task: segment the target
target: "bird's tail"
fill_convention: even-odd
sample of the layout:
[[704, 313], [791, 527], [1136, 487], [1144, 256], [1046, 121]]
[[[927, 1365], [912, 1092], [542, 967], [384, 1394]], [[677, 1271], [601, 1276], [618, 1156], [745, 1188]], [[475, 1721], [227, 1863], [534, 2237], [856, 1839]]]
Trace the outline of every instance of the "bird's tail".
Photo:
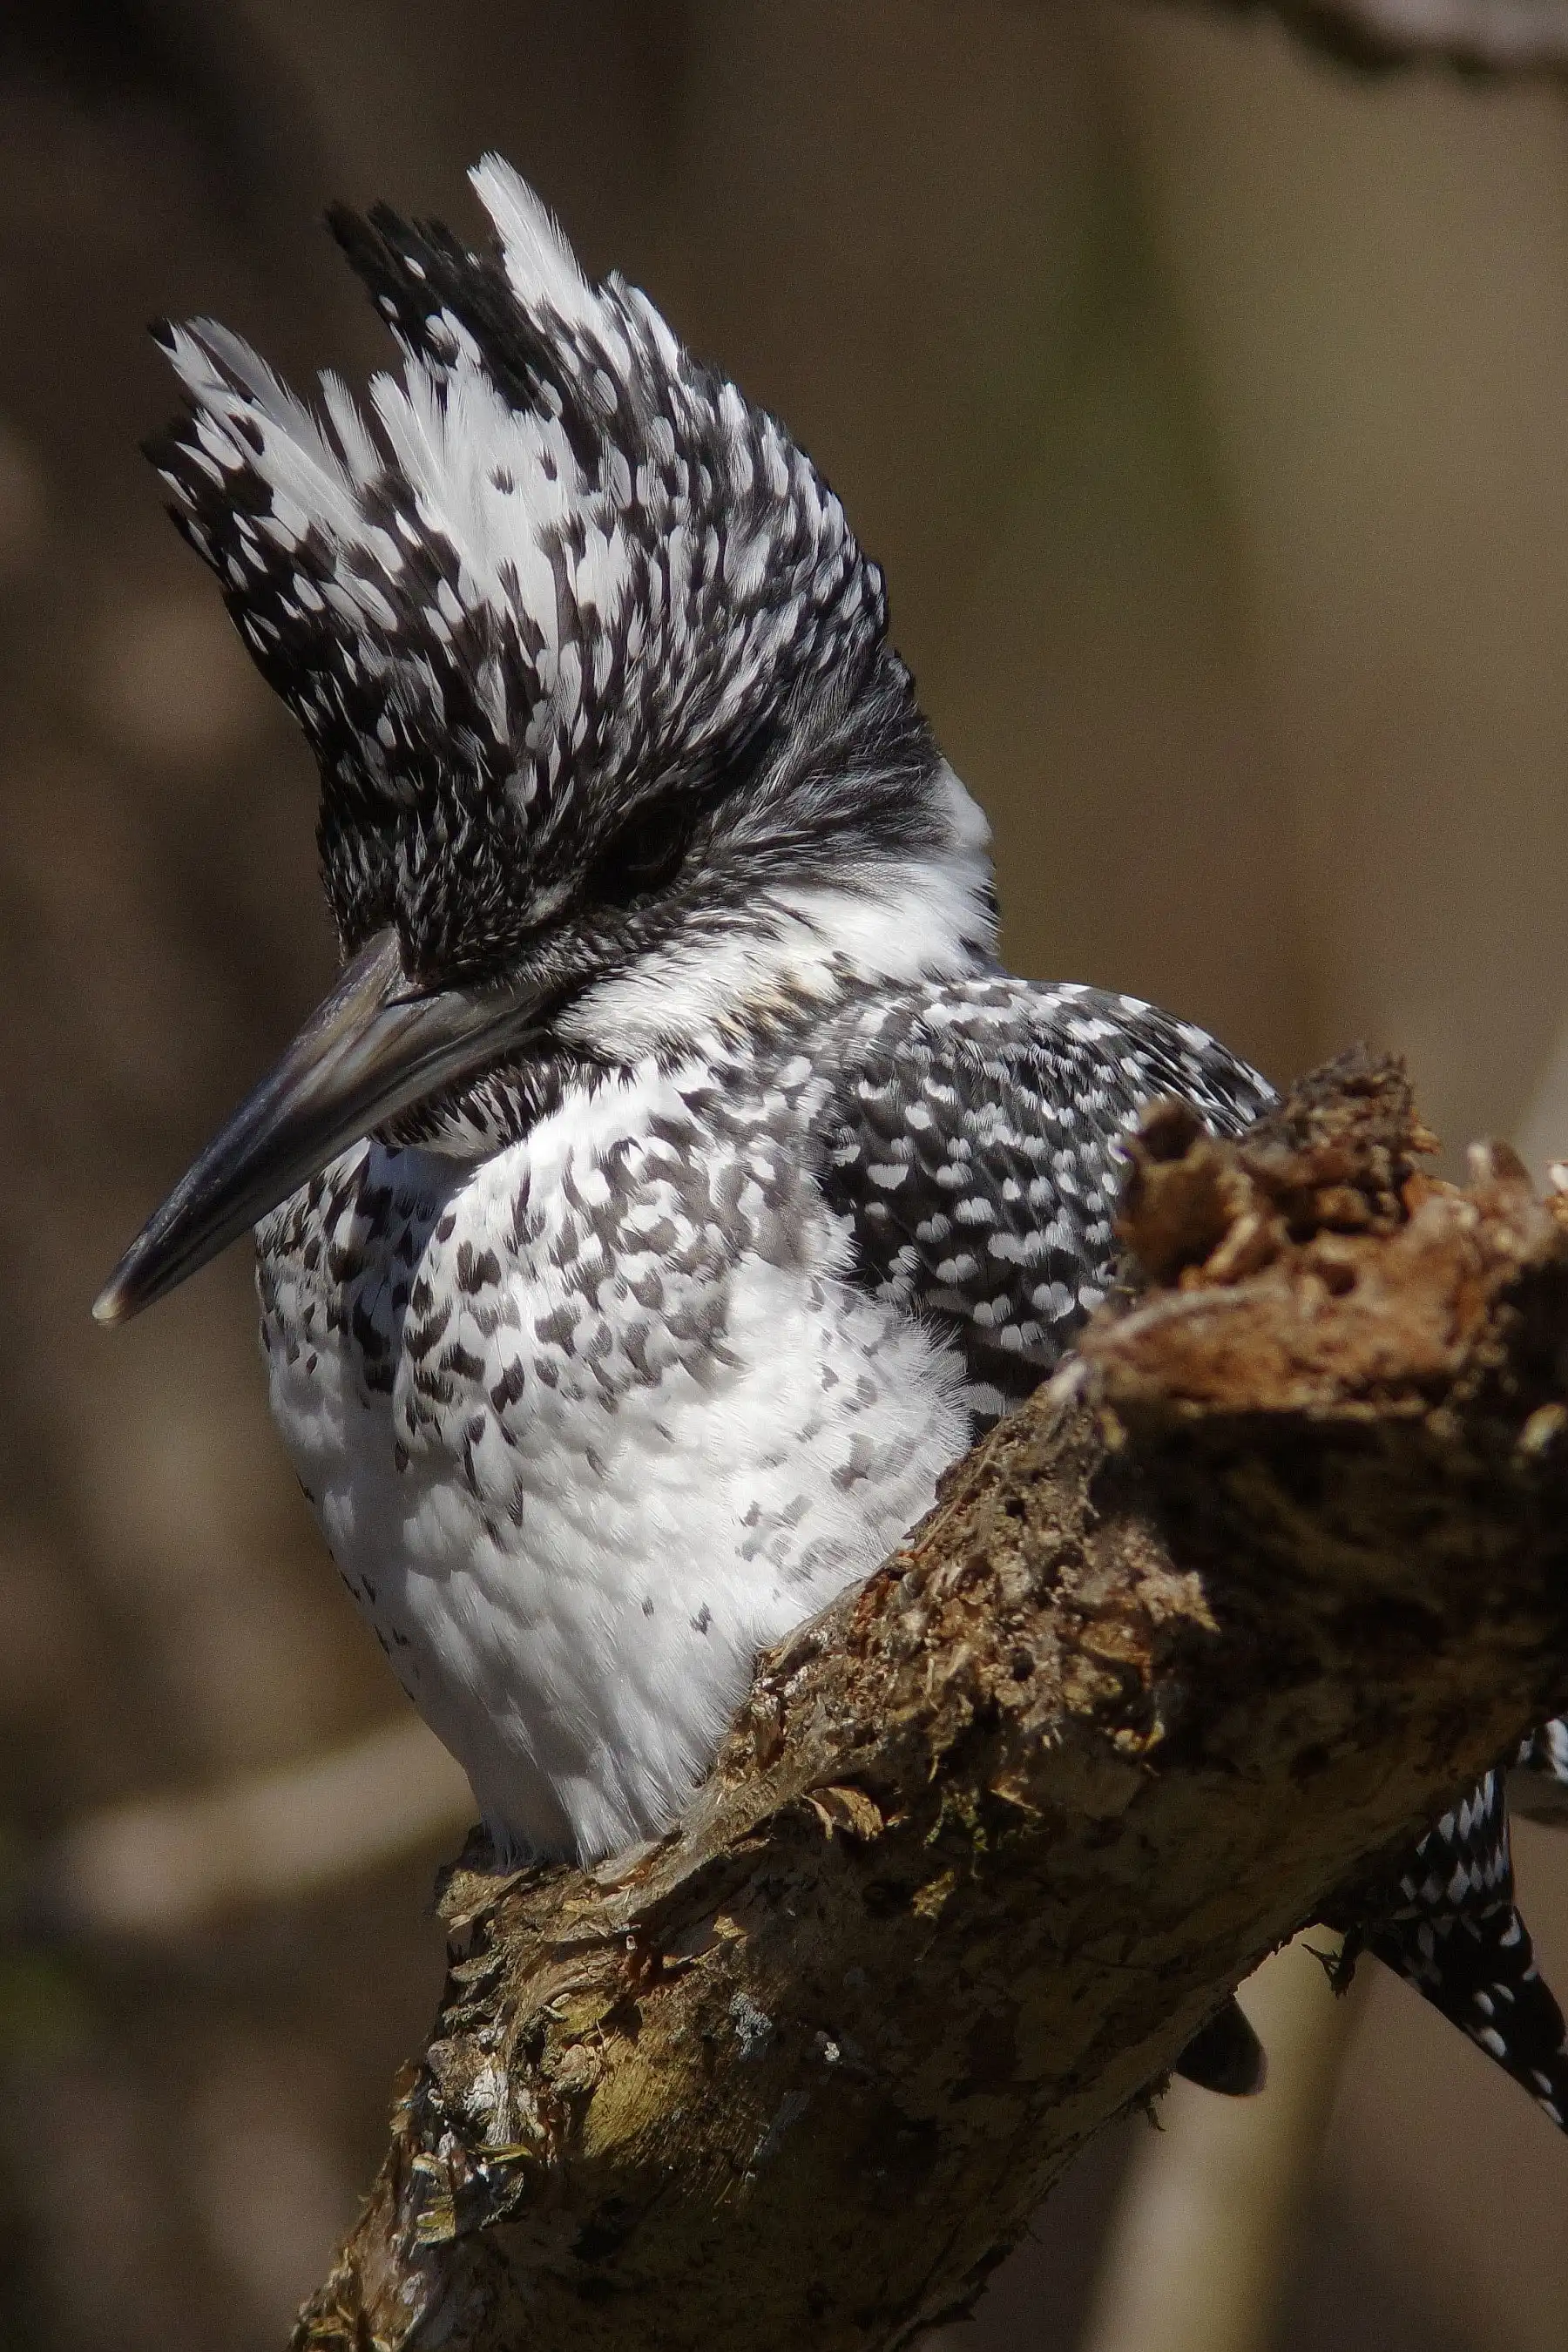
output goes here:
[[[1516, 1905], [1502, 1774], [1494, 1771], [1421, 1841], [1401, 1875], [1394, 1906], [1363, 1927], [1357, 1942], [1404, 1978], [1524, 2088], [1558, 2128], [1568, 2131], [1568, 2041], [1562, 2010], [1535, 1965], [1531, 1936]], [[1568, 1739], [1550, 1740], [1556, 1725], [1527, 1740], [1518, 1760], [1521, 1767], [1561, 1773], [1558, 1759], [1568, 1761]], [[1545, 1741], [1539, 1759], [1532, 1750]]]

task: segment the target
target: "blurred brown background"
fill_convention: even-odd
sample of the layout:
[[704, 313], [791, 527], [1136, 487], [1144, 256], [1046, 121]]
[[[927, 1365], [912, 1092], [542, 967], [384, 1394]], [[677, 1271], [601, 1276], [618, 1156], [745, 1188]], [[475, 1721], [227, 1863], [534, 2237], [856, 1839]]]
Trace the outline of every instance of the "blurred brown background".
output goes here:
[[[208, 309], [250, 334], [293, 379], [380, 359], [375, 322], [315, 224], [331, 194], [473, 220], [462, 167], [493, 144], [543, 190], [594, 268], [621, 266], [812, 448], [890, 577], [897, 631], [949, 751], [995, 817], [1010, 954], [1022, 970], [1138, 989], [1204, 1022], [1282, 1076], [1360, 1034], [1408, 1051], [1428, 1114], [1454, 1142], [1486, 1130], [1568, 1146], [1562, 908], [1568, 870], [1568, 97], [1425, 77], [1357, 80], [1254, 23], [1019, 0], [9, 0], [0, 15], [0, 907], [5, 1351], [0, 1358], [0, 1653], [5, 1864], [16, 1914], [0, 1951], [0, 2344], [69, 2352], [276, 2347], [375, 2165], [393, 2071], [419, 2043], [440, 1979], [430, 1874], [452, 1832], [318, 1889], [133, 1933], [45, 1932], [34, 1898], [67, 1832], [131, 1801], [193, 1798], [334, 1749], [396, 1717], [401, 1697], [332, 1573], [267, 1424], [243, 1252], [119, 1337], [95, 1332], [86, 1305], [121, 1244], [316, 996], [331, 954], [314, 885], [310, 761], [230, 636], [214, 589], [164, 521], [136, 443], [172, 406], [146, 319]], [[1272, 2341], [1357, 2352], [1531, 2352], [1568, 2343], [1568, 2146], [1459, 2039], [1384, 1979], [1357, 2015]], [[1103, 2231], [1141, 2120], [1090, 2152], [955, 2344], [1057, 2352], [1082, 2344]], [[1550, 1969], [1568, 1986], [1568, 1839], [1521, 1837], [1527, 1899]], [[450, 1816], [450, 1781], [410, 1737], [404, 1761]]]

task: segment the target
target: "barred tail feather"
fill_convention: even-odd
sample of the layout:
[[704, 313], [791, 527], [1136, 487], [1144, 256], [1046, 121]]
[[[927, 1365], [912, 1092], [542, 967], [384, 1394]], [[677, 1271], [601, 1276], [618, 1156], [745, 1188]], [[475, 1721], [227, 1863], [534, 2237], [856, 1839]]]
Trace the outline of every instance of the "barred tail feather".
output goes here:
[[1568, 2133], [1568, 2042], [1562, 2010], [1536, 1968], [1531, 1936], [1516, 1905], [1503, 1774], [1489, 1772], [1465, 1801], [1445, 1815], [1417, 1847], [1399, 1881], [1397, 1903], [1364, 1929], [1364, 1947], [1412, 1985], [1524, 2088], [1558, 2128]]
[[1526, 2090], [1557, 2127], [1568, 2133], [1568, 2038], [1561, 2008], [1535, 1966], [1530, 1933], [1517, 1908], [1510, 1905], [1478, 1916], [1454, 1916], [1439, 1923], [1406, 1922], [1369, 1934], [1365, 1948], [1407, 1980]]

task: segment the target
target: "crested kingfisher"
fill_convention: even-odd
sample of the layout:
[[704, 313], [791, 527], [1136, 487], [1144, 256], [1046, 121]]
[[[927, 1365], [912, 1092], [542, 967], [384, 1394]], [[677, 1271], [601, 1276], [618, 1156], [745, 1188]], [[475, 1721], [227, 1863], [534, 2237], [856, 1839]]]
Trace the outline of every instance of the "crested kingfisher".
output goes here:
[[[937, 745], [889, 635], [885, 585], [822, 475], [775, 419], [684, 349], [649, 298], [616, 275], [593, 284], [536, 194], [494, 157], [471, 173], [491, 230], [481, 249], [382, 207], [329, 217], [398, 348], [362, 404], [331, 373], [308, 406], [234, 333], [209, 320], [160, 329], [186, 409], [152, 451], [176, 524], [211, 569], [252, 657], [301, 726], [321, 771], [320, 860], [343, 966], [326, 1000], [133, 1242], [94, 1310], [119, 1323], [255, 1227], [263, 1348], [276, 1423], [338, 1565], [413, 1702], [466, 1769], [499, 1857], [598, 1856], [667, 1828], [706, 1769], [760, 1653], [878, 1564], [931, 1502], [939, 1473], [1051, 1370], [1110, 1279], [1123, 1134], [1152, 1097], [1184, 1096], [1215, 1133], [1238, 1132], [1273, 1100], [1267, 1082], [1199, 1029], [1125, 994], [1016, 979], [998, 962], [987, 824]], [[1514, 1906], [1500, 1770], [1431, 1832], [1355, 1937], [1415, 1983], [1565, 2123], [1564, 2029]], [[1184, 2071], [1231, 2091], [1257, 2082], [1256, 2043], [1231, 2004], [1185, 2054]], [[1568, 1742], [1549, 1725], [1528, 1759], [1563, 1774]]]

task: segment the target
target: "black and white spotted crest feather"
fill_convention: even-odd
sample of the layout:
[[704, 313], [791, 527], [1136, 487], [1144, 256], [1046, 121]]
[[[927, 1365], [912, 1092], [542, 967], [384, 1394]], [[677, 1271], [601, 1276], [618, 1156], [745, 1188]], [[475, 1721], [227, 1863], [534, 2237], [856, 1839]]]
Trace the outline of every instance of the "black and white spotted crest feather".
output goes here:
[[187, 416], [151, 448], [182, 530], [217, 575], [245, 643], [308, 735], [321, 770], [326, 880], [341, 925], [363, 933], [387, 917], [393, 881], [417, 910], [422, 881], [460, 861], [477, 953], [550, 908], [584, 846], [658, 790], [700, 791], [788, 709], [866, 670], [886, 630], [881, 573], [861, 553], [837, 498], [780, 425], [685, 352], [649, 299], [616, 276], [592, 286], [542, 204], [494, 157], [470, 175], [496, 233], [489, 251], [471, 254], [438, 225], [410, 226], [385, 209], [332, 215], [335, 232], [401, 346], [402, 372], [375, 376], [364, 408], [329, 373], [312, 411], [232, 331], [208, 320], [161, 331], [191, 403]]

